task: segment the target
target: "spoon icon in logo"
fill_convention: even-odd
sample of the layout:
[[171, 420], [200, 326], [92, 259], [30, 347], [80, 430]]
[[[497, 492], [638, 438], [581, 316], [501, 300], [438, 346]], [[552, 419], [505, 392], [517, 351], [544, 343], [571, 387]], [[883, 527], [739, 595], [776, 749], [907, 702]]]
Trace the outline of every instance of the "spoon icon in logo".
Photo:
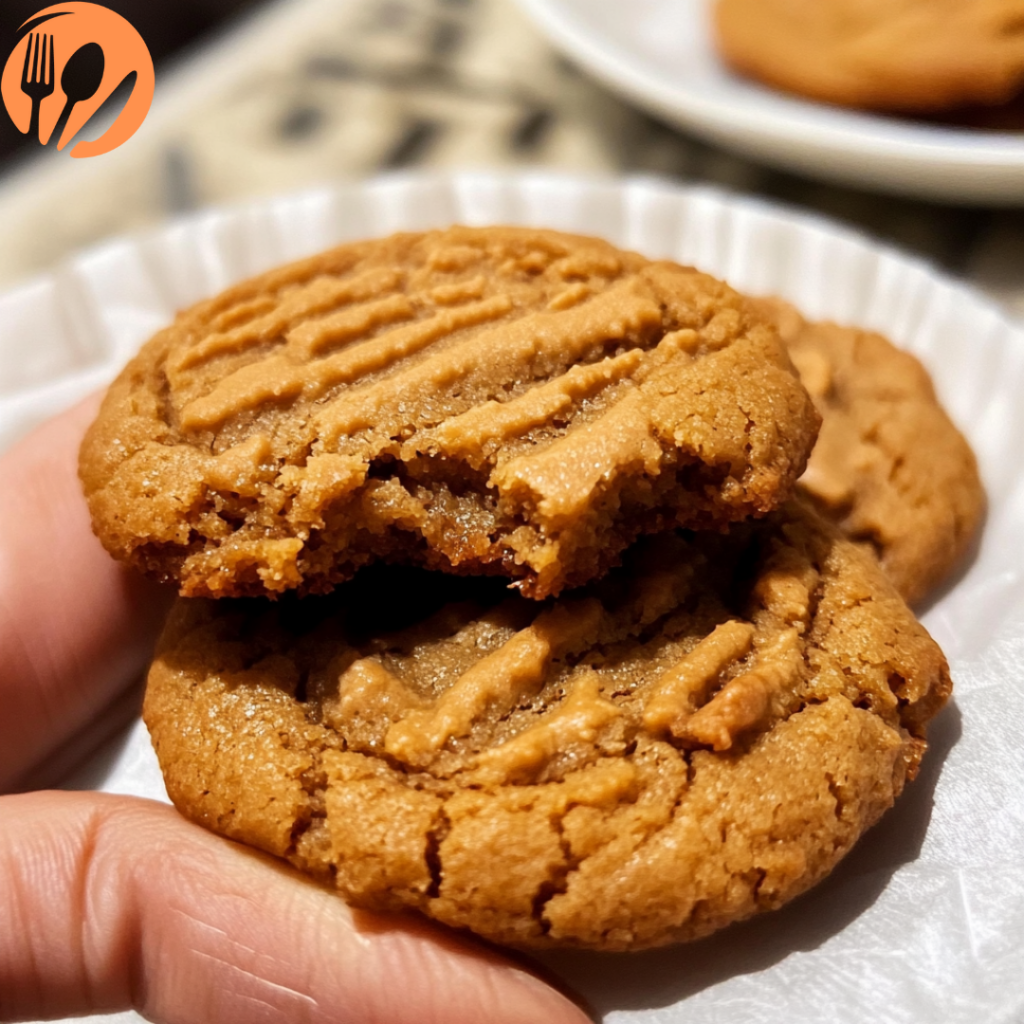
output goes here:
[[67, 61], [62, 72], [60, 81], [62, 90], [66, 97], [65, 105], [50, 138], [50, 145], [59, 146], [60, 140], [75, 104], [93, 98], [102, 81], [105, 67], [105, 58], [103, 48], [93, 41], [85, 44], [75, 51]]

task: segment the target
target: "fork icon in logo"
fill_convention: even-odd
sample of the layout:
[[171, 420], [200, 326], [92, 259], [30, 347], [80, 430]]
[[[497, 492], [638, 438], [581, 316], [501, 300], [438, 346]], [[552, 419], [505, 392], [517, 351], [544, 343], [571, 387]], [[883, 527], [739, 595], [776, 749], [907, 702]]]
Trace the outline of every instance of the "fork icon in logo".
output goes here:
[[53, 36], [37, 33], [29, 36], [20, 90], [32, 99], [32, 109], [30, 126], [27, 134], [39, 138], [39, 115], [42, 101], [53, 93], [55, 88], [55, 68], [53, 42]]

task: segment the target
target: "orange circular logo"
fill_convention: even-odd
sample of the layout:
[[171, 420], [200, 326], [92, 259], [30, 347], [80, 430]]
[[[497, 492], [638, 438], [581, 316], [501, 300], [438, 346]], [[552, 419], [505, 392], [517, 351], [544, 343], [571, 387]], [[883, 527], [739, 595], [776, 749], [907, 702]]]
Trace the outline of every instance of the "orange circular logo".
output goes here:
[[34, 136], [44, 146], [54, 141], [61, 151], [118, 88], [133, 79], [129, 98], [108, 129], [95, 141], [79, 141], [70, 152], [73, 158], [93, 157], [112, 151], [130, 138], [142, 124], [151, 106], [155, 85], [154, 65], [147, 46], [135, 28], [124, 17], [98, 4], [74, 1], [52, 5], [25, 22], [19, 29], [19, 39], [4, 68], [0, 88], [8, 114], [22, 133]]

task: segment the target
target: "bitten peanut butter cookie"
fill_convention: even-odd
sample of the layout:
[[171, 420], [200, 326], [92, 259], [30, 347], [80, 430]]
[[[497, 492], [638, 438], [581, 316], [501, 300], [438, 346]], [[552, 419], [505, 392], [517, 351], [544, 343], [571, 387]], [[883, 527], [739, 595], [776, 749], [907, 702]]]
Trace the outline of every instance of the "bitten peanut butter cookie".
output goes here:
[[626, 950], [693, 938], [787, 901], [824, 877], [913, 778], [924, 750], [926, 726], [951, 690], [945, 659], [871, 558], [812, 511], [795, 503], [761, 521], [734, 526], [728, 534], [668, 534], [639, 541], [622, 566], [597, 583], [541, 605], [512, 594], [497, 579], [458, 577], [393, 566], [373, 566], [329, 596], [279, 600], [178, 600], [150, 673], [144, 710], [171, 798], [184, 815], [209, 828], [287, 859], [363, 908], [415, 910], [504, 944]]
[[1001, 104], [1024, 88], [1024, 0], [718, 0], [714, 13], [718, 41], [723, 56], [736, 69], [775, 87], [827, 102], [875, 109], [914, 112], [936, 111], [972, 104]]
[[984, 517], [985, 497], [973, 451], [938, 402], [929, 375], [914, 356], [900, 350], [878, 334], [828, 323], [808, 323], [793, 306], [775, 298], [755, 303], [776, 322], [803, 381], [823, 417], [821, 433], [799, 488], [852, 539], [871, 546], [904, 599], [915, 603], [938, 585], [963, 557]]
[[405, 561], [456, 573], [500, 573], [518, 580], [525, 594], [539, 598], [598, 576], [638, 534], [676, 526], [715, 527], [776, 508], [802, 472], [820, 421], [773, 327], [764, 325], [729, 287], [697, 271], [619, 251], [604, 242], [542, 230], [462, 229], [348, 245], [255, 279], [187, 311], [149, 343], [114, 383], [81, 451], [81, 473], [97, 533], [112, 554], [157, 577], [176, 581], [188, 596], [252, 596], [291, 590], [322, 593], [373, 559]]

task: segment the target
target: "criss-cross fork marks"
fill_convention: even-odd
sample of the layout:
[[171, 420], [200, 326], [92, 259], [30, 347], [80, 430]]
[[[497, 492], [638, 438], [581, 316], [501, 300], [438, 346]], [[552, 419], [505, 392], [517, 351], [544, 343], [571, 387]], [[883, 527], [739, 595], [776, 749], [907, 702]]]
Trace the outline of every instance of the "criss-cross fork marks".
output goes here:
[[[316, 462], [342, 455], [364, 460], [440, 458], [483, 474], [487, 486], [512, 503], [504, 514], [515, 516], [524, 503], [547, 508], [554, 516], [569, 518], [601, 481], [613, 481], [621, 469], [657, 474], [663, 446], [652, 434], [650, 405], [633, 390], [670, 364], [690, 361], [701, 340], [693, 328], [664, 332], [664, 274], [691, 275], [680, 268], [645, 267], [620, 280], [624, 264], [597, 245], [593, 253], [531, 253], [494, 267], [491, 279], [473, 272], [488, 255], [484, 250], [442, 246], [430, 255], [431, 265], [464, 272], [451, 282], [422, 270], [356, 266], [340, 278], [322, 275], [304, 283], [290, 281], [269, 306], [265, 297], [244, 295], [234, 307], [218, 311], [192, 344], [168, 357], [170, 389], [188, 400], [179, 408], [178, 425], [183, 432], [221, 431], [239, 417], [301, 402], [312, 403], [300, 473], [320, 474]], [[588, 477], [564, 496], [565, 460], [588, 471]], [[214, 361], [224, 359], [225, 373], [211, 385], [200, 386]], [[544, 275], [544, 286], [519, 282], [524, 269]], [[527, 446], [523, 458], [512, 458], [516, 443]], [[364, 479], [351, 477], [352, 488], [361, 488]]]
[[[507, 294], [478, 298], [479, 283], [456, 293], [454, 284], [440, 296], [447, 306], [425, 307], [420, 297], [383, 293], [398, 283], [395, 275], [372, 269], [343, 282], [319, 280], [286, 296], [277, 308], [204, 339], [175, 359], [172, 386], [215, 357], [266, 344], [272, 335], [284, 342], [233, 370], [181, 409], [179, 423], [184, 431], [217, 430], [237, 415], [297, 399], [319, 403], [308, 430], [313, 461], [322, 454], [352, 454], [362, 458], [439, 456], [491, 471], [487, 484], [520, 506], [527, 501], [563, 518], [574, 515], [596, 486], [639, 458], [638, 471], [657, 474], [663, 453], [651, 420], [657, 418], [657, 377], [692, 359], [701, 339], [692, 328], [665, 333], [655, 271], [644, 271], [575, 302], [558, 302], [555, 309], [521, 310]], [[530, 436], [528, 453], [497, 470], [502, 448]], [[570, 493], [564, 494], [565, 465], [587, 468]], [[642, 396], [634, 386], [650, 382], [652, 396]], [[339, 302], [368, 299], [337, 309]], [[302, 318], [329, 310], [316, 320]]]
[[[646, 347], [661, 327], [661, 311], [654, 297], [627, 281], [581, 303], [547, 310], [524, 309], [521, 299], [500, 292], [483, 297], [476, 279], [464, 290], [453, 285], [419, 293], [394, 290], [402, 282], [395, 272], [373, 269], [341, 281], [321, 278], [285, 296], [277, 307], [227, 331], [216, 332], [171, 359], [170, 384], [187, 392], [196, 372], [218, 357], [238, 357], [259, 348], [251, 359], [229, 369], [212, 388], [190, 400], [181, 410], [181, 428], [187, 431], [216, 430], [232, 418], [269, 402], [302, 397], [312, 402], [342, 387], [318, 416], [317, 435], [328, 448], [344, 447], [344, 437], [372, 427], [381, 440], [390, 441], [400, 427], [406, 436], [436, 420], [457, 416], [474, 404], [508, 397], [505, 389], [510, 381], [528, 386], [562, 374], [578, 360], [615, 344]], [[406, 422], [395, 421], [396, 414], [408, 416], [408, 400], [432, 384], [449, 388], [444, 406]], [[639, 300], [643, 306], [618, 319], [615, 310], [636, 307]], [[503, 320], [493, 332], [479, 329]], [[466, 395], [460, 404], [456, 388]], [[498, 365], [507, 372], [498, 378]]]
[[351, 663], [338, 680], [337, 711], [328, 717], [344, 737], [353, 723], [377, 720], [386, 723], [377, 747], [398, 763], [429, 771], [451, 742], [487, 734], [546, 690], [538, 708], [495, 745], [482, 739], [479, 752], [460, 767], [482, 786], [535, 781], [552, 761], [569, 750], [590, 748], [594, 757], [602, 734], [628, 721], [626, 729], [687, 748], [730, 749], [740, 737], [767, 726], [801, 678], [802, 641], [810, 610], [809, 593], [802, 580], [770, 578], [754, 622], [727, 619], [670, 664], [636, 681], [631, 693], [619, 690], [615, 677], [586, 655], [614, 640], [635, 637], [669, 619], [696, 584], [693, 567], [684, 557], [674, 562], [669, 549], [661, 567], [648, 570], [628, 584], [624, 604], [609, 613], [594, 596], [558, 603], [474, 663], [432, 700], [417, 694], [373, 655]]

